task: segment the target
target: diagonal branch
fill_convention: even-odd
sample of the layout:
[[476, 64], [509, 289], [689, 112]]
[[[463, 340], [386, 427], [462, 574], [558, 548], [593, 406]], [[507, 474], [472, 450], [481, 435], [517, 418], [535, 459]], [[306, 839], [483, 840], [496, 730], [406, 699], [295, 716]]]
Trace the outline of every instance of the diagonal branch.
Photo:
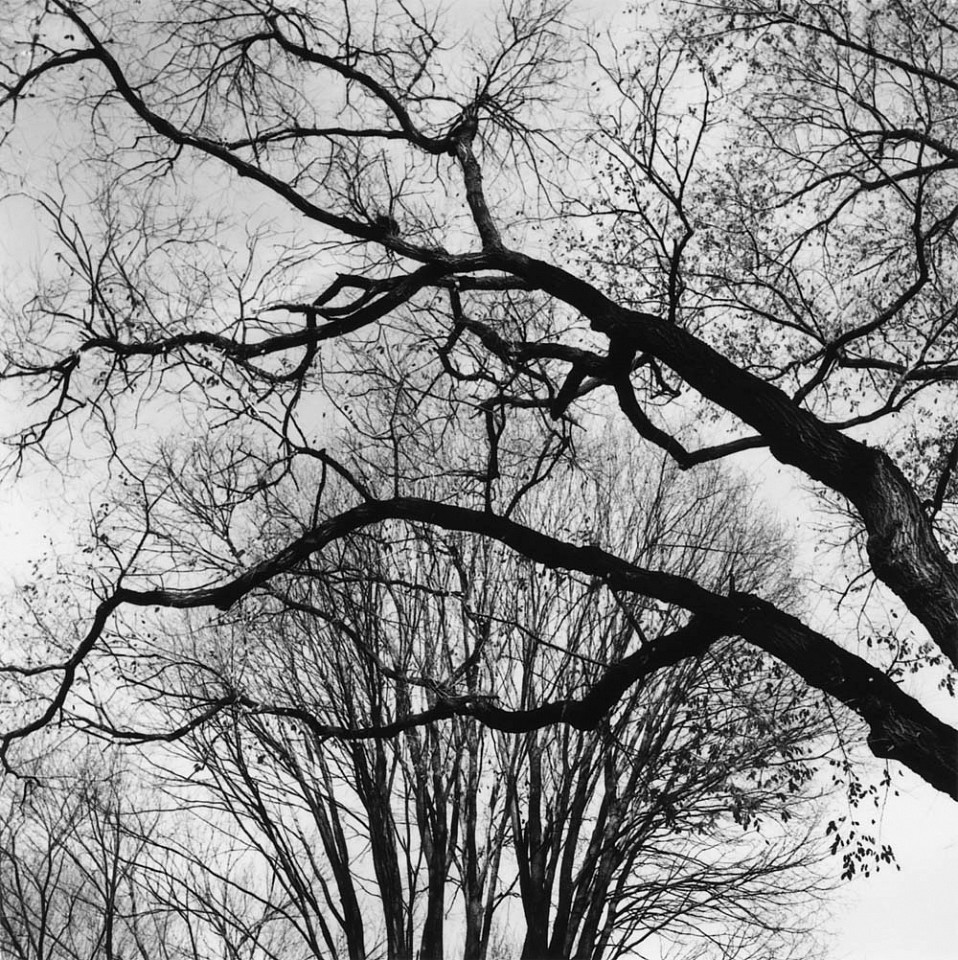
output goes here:
[[767, 442], [770, 452], [782, 463], [792, 465], [847, 498], [859, 513], [868, 534], [868, 555], [875, 574], [903, 600], [952, 663], [958, 666], [958, 572], [938, 542], [931, 523], [907, 477], [885, 453], [845, 435], [800, 406], [777, 386], [743, 369], [696, 336], [658, 316], [620, 306], [590, 284], [559, 267], [514, 251], [502, 251], [490, 256], [498, 268], [512, 272], [580, 311], [597, 331], [651, 355], [667, 365], [699, 393], [747, 423]]
[[[59, 11], [76, 26], [91, 47], [81, 59], [95, 59], [101, 62], [109, 75], [118, 94], [141, 120], [160, 136], [175, 144], [192, 148], [224, 163], [238, 174], [261, 184], [283, 199], [306, 217], [352, 237], [380, 244], [420, 262], [431, 262], [448, 253], [437, 249], [420, 247], [379, 226], [335, 213], [310, 201], [292, 185], [233, 153], [223, 142], [186, 131], [152, 109], [131, 84], [120, 64], [73, 5], [60, 0], [52, 0]], [[410, 130], [410, 140], [423, 149], [427, 148]], [[391, 94], [383, 90], [381, 95], [388, 105]], [[259, 38], [278, 38], [278, 34], [266, 33]], [[438, 152], [446, 152], [445, 142]]]

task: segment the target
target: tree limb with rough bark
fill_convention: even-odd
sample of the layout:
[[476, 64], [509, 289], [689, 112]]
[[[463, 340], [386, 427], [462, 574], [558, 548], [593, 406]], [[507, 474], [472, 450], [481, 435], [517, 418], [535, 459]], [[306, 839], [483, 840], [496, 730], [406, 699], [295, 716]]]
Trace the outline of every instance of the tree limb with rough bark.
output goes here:
[[[575, 467], [576, 446], [618, 420], [687, 469], [761, 447], [832, 500], [832, 538], [852, 544], [835, 567], [849, 588], [862, 577], [887, 594], [928, 645], [917, 659], [949, 685], [958, 656], [953, 410], [955, 376], [955, 102], [958, 36], [946, 5], [930, 0], [903, 5], [699, 4], [613, 48], [549, 4], [516, 3], [471, 44], [451, 49], [435, 13], [353, 4], [333, 18], [267, 3], [165, 2], [141, 18], [136, 11], [56, 0], [22, 4], [22, 35], [5, 41], [0, 102], [11, 121], [3, 147], [52, 230], [37, 284], [10, 317], [1, 378], [18, 405], [11, 466], [25, 478], [35, 456], [63, 463], [106, 458], [118, 510], [99, 513], [93, 574], [99, 599], [63, 658], [4, 661], [0, 672], [20, 689], [42, 680], [46, 693], [4, 732], [3, 753], [76, 710], [96, 654], [113, 650], [119, 633], [143, 662], [131, 618], [142, 610], [231, 612], [370, 529], [462, 531], [501, 543], [540, 565], [590, 576], [600, 588], [681, 608], [688, 622], [618, 661], [583, 695], [520, 708], [448, 696], [399, 725], [316, 729], [320, 736], [381, 737], [450, 716], [474, 716], [500, 730], [594, 726], [639, 679], [732, 636], [769, 654], [864, 720], [874, 755], [900, 762], [938, 788], [958, 798], [958, 734], [904, 689], [894, 651], [862, 652], [855, 632], [833, 638], [757, 593], [719, 590], [615, 554], [583, 529], [538, 529], [523, 516], [530, 493]], [[199, 530], [180, 526], [145, 445], [173, 433], [225, 438], [191, 506], [221, 525], [227, 555], [215, 555]], [[316, 506], [305, 529], [254, 531], [250, 517], [280, 484], [307, 482]], [[174, 738], [224, 709], [269, 710], [236, 692], [163, 735]], [[32, 123], [64, 131], [46, 155], [23, 160]], [[327, 512], [331, 488], [351, 491], [353, 506]], [[88, 724], [121, 739], [137, 731], [88, 717]], [[438, 494], [437, 474], [460, 481], [460, 495]]]

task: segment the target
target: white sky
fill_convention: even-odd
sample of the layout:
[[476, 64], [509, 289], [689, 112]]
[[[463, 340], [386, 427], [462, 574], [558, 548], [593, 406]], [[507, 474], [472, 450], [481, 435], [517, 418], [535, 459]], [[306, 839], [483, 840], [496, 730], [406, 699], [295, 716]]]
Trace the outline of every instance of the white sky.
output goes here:
[[881, 837], [894, 846], [901, 870], [886, 869], [876, 877], [853, 880], [836, 898], [831, 926], [836, 938], [827, 956], [833, 960], [954, 960], [958, 953], [958, 804], [907, 772], [896, 781], [902, 784], [900, 798], [890, 797], [882, 818]]
[[[834, 937], [827, 953], [829, 960], [954, 960], [958, 955], [958, 805], [912, 775], [896, 768], [895, 783], [902, 795], [889, 797], [881, 819], [881, 840], [894, 846], [901, 869], [885, 868], [877, 877], [858, 878], [842, 887], [834, 896], [830, 929]], [[0, 562], [0, 588], [5, 589], [14, 581], [26, 579], [29, 559], [39, 557], [48, 536], [56, 537], [64, 518], [85, 500], [83, 492], [75, 491], [80, 504], [66, 505], [63, 488], [48, 477], [48, 482], [29, 482], [14, 489], [8, 481], [0, 490], [0, 535], [3, 544]], [[0, 203], [0, 283], [22, 268], [24, 252], [34, 245], [35, 234], [26, 203]], [[795, 490], [782, 468], [766, 457], [755, 460], [756, 472], [773, 478], [765, 493], [787, 523], [798, 523], [808, 515], [795, 509]], [[958, 723], [958, 705], [937, 698], [934, 705], [943, 719]], [[476, 17], [477, 5], [461, 0], [447, 5], [458, 18]], [[604, 0], [586, 7], [596, 20], [620, 4]], [[12, 420], [13, 410], [0, 406], [0, 430]], [[841, 868], [836, 857], [836, 874]]]
[[[887, 866], [871, 877], [858, 876], [842, 885], [831, 898], [832, 921], [827, 925], [831, 936], [826, 955], [829, 960], [956, 960], [958, 956], [958, 804], [898, 764], [892, 764], [893, 784], [900, 796], [888, 795], [879, 820], [880, 842], [893, 845], [900, 871]], [[808, 525], [816, 519], [808, 501], [807, 483], [793, 470], [778, 463], [765, 451], [736, 458], [736, 464], [757, 480], [761, 477], [760, 495], [799, 541], [799, 561], [809, 556], [816, 532]], [[915, 690], [924, 704], [944, 720], [958, 726], [958, 702], [938, 690]], [[844, 636], [829, 631], [826, 624], [814, 624], [840, 643]], [[836, 857], [836, 875], [841, 869]]]

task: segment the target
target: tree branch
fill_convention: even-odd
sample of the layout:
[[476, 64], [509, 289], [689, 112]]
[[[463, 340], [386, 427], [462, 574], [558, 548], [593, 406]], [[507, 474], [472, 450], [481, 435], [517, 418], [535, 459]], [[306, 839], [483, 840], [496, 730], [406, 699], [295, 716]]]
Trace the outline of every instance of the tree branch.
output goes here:
[[[50, 721], [66, 700], [77, 666], [92, 649], [110, 615], [121, 605], [187, 609], [211, 606], [224, 610], [342, 537], [385, 520], [399, 520], [477, 534], [497, 540], [544, 567], [577, 571], [600, 579], [609, 589], [643, 595], [685, 608], [698, 618], [695, 630], [683, 636], [704, 642], [703, 623], [710, 624], [708, 636], [737, 635], [785, 663], [809, 684], [847, 705], [869, 725], [869, 745], [876, 756], [898, 760], [936, 787], [958, 800], [958, 733], [929, 712], [878, 669], [762, 599], [742, 592], [721, 596], [684, 577], [642, 568], [594, 546], [580, 547], [491, 513], [421, 499], [402, 497], [363, 503], [322, 523], [275, 554], [226, 583], [181, 590], [120, 588], [98, 608], [93, 625], [73, 657], [54, 700], [40, 718], [4, 736], [3, 755], [11, 742], [28, 735]], [[606, 681], [592, 703], [598, 704], [616, 691], [632, 669], [645, 670], [643, 657], [621, 661], [627, 666]], [[449, 706], [438, 705], [425, 722], [451, 715]], [[655, 647], [649, 663], [666, 654]], [[576, 707], [580, 717], [592, 716], [588, 708]]]

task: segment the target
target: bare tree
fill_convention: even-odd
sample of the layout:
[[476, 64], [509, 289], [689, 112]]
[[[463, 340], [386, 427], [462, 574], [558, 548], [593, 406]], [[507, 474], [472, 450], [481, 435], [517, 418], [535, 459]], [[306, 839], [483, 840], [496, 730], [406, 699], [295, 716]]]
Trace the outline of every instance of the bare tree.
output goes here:
[[[318, 724], [313, 733], [376, 740], [458, 715], [503, 731], [528, 732], [558, 723], [596, 729], [634, 682], [738, 637], [860, 716], [873, 754], [901, 762], [939, 789], [958, 794], [956, 735], [895, 681], [897, 646], [861, 656], [739, 581], [710, 585], [616, 553], [581, 523], [536, 528], [525, 504], [576, 458], [576, 444], [615, 417], [684, 467], [762, 447], [837, 499], [834, 540], [852, 535], [863, 549], [842, 558], [849, 575], [879, 582], [928, 637], [915, 662], [937, 668], [958, 662], [958, 575], [949, 556], [954, 443], [946, 428], [902, 431], [889, 447], [852, 437], [852, 428], [917, 422], [924, 405], [947, 404], [953, 388], [953, 176], [954, 28], [947, 6], [930, 0], [858, 8], [804, 3], [702, 6], [677, 26], [611, 50], [575, 27], [563, 7], [514, 3], [473, 44], [450, 52], [438, 14], [402, 5], [352, 5], [337, 13], [249, 0], [233, 7], [214, 0], [116, 8], [57, 0], [20, 4], [4, 37], [4, 105], [14, 120], [4, 148], [14, 165], [32, 114], [62, 122], [69, 156], [105, 171], [93, 205], [76, 206], [67, 154], [52, 177], [30, 165], [29, 178], [52, 225], [56, 251], [39, 265], [43, 280], [14, 316], [3, 380], [42, 411], [12, 438], [16, 465], [39, 453], [60, 462], [103, 451], [143, 501], [137, 529], [98, 520], [105, 571], [81, 638], [64, 660], [2, 667], [20, 679], [57, 678], [46, 703], [7, 727], [3, 753], [64, 715], [85, 715], [77, 673], [93, 677], [121, 640], [149, 665], [132, 623], [144, 609], [225, 611], [256, 603], [290, 572], [309, 569], [345, 539], [373, 531], [401, 539], [414, 523], [495, 540], [540, 566], [589, 578], [609, 594], [682, 607], [690, 619], [607, 666], [583, 696], [550, 696], [532, 705], [442, 694], [402, 719]], [[200, 532], [165, 527], [176, 510], [132, 455], [168, 424], [158, 412], [179, 416], [179, 429], [227, 436], [201, 499], [232, 545], [228, 575]], [[311, 523], [294, 537], [256, 529], [254, 503], [303, 478], [302, 462], [321, 465]], [[171, 738], [222, 712], [253, 708], [233, 692], [196, 708]], [[555, 218], [580, 230], [589, 263], [577, 265], [561, 232], [534, 233]], [[701, 431], [679, 427], [689, 417], [728, 426], [729, 440], [704, 446]], [[111, 730], [121, 740], [156, 737], [126, 721]], [[395, 410], [385, 429], [364, 412], [375, 401]], [[333, 486], [352, 491], [353, 506], [323, 496]], [[632, 246], [603, 246], [611, 223]], [[255, 208], [269, 201], [280, 219], [269, 226]], [[437, 491], [436, 476], [456, 477], [458, 492]], [[725, 152], [721, 163], [705, 163], [707, 144]]]
[[31, 778], [19, 784], [6, 783], [0, 827], [0, 946], [5, 954], [23, 960], [87, 960], [155, 955], [157, 928], [150, 910], [139, 910], [134, 864], [156, 825], [149, 815], [135, 810], [135, 795], [124, 796], [135, 784], [118, 769], [107, 769], [88, 758], [83, 762], [74, 762], [55, 774], [37, 769]]
[[[610, 957], [627, 955], [642, 943], [672, 941], [685, 947], [708, 938], [733, 956], [815, 952], [802, 918], [823, 886], [818, 864], [825, 852], [815, 774], [824, 772], [838, 733], [818, 697], [763, 655], [735, 656], [722, 645], [655, 673], [623, 693], [607, 666], [687, 627], [682, 610], [606, 593], [591, 579], [551, 573], [483, 538], [417, 527], [356, 537], [284, 577], [231, 625], [206, 627], [202, 655], [170, 647], [167, 669], [155, 670], [152, 691], [173, 714], [156, 718], [158, 732], [178, 727], [189, 773], [176, 806], [203, 810], [202, 821], [228, 842], [233, 868], [219, 867], [214, 845], [176, 847], [185, 867], [165, 866], [157, 876], [178, 876], [178, 911], [248, 933], [265, 915], [286, 949], [321, 956], [437, 958], [457, 953], [474, 960], [488, 956], [497, 923], [527, 932], [516, 948], [526, 957]], [[711, 468], [687, 479], [663, 463], [644, 469], [625, 439], [613, 460], [581, 461], [561, 490], [525, 499], [524, 510], [542, 526], [587, 522], [592, 537], [643, 563], [655, 559], [665, 572], [719, 585], [734, 571], [744, 589], [760, 581], [785, 607], [793, 603], [787, 553], [776, 530], [753, 514], [746, 491]], [[451, 705], [511, 703], [521, 716], [558, 701], [597, 719], [527, 733], [493, 732]], [[285, 503], [273, 487], [273, 512], [281, 524], [310, 524], [310, 504]], [[230, 885], [240, 907], [206, 893], [204, 871]], [[182, 499], [196, 537], [207, 509], [196, 496]], [[226, 701], [234, 705], [186, 731], [179, 721]], [[191, 490], [193, 472], [172, 466], [171, 474]], [[408, 721], [429, 710], [443, 722], [424, 726]]]

